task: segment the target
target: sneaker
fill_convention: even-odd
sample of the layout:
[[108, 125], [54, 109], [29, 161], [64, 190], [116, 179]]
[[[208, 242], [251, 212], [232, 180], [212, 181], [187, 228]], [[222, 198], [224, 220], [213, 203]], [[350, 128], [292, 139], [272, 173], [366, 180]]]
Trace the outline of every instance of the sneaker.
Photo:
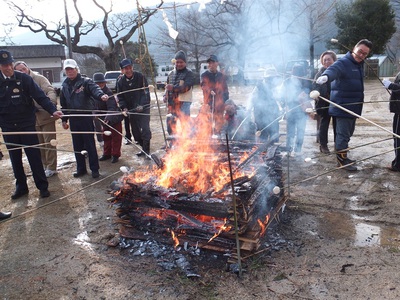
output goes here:
[[116, 156], [112, 156], [111, 163], [115, 163], [118, 162], [119, 158]]
[[92, 171], [92, 178], [98, 178], [100, 175], [98, 171]]
[[47, 178], [51, 177], [56, 174], [56, 171], [51, 170], [47, 169], [45, 170], [45, 174]]
[[125, 145], [129, 145], [132, 144], [131, 141], [127, 140], [125, 141]]

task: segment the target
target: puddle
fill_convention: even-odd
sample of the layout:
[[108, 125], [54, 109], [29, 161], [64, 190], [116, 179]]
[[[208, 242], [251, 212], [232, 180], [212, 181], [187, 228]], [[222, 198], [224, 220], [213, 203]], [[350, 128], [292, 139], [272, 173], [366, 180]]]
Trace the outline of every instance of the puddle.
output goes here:
[[355, 225], [355, 227], [356, 231], [354, 243], [355, 246], [359, 246], [363, 247], [368, 246], [375, 246], [380, 245], [381, 228], [377, 226], [367, 224], [363, 223], [359, 223]]
[[362, 246], [360, 247], [372, 246], [395, 247], [400, 249], [400, 233], [398, 229], [393, 227], [380, 227], [380, 226], [363, 223], [358, 223], [355, 225], [356, 231], [355, 242], [355, 246]]
[[[376, 224], [364, 222], [369, 218], [367, 217], [360, 217], [356, 215], [350, 215], [340, 212], [330, 212], [324, 214], [323, 219], [319, 224], [317, 232], [330, 238], [340, 240], [338, 239], [352, 240], [355, 247], [368, 247], [372, 246], [385, 247], [396, 249], [400, 252], [400, 231], [398, 227], [388, 226], [380, 226]], [[358, 199], [354, 198], [355, 202]]]

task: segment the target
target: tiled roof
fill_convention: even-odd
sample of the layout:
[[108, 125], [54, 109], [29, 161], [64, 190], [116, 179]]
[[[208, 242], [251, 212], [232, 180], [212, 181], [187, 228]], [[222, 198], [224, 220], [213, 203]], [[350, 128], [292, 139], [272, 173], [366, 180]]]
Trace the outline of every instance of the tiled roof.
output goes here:
[[60, 57], [64, 60], [66, 58], [64, 46], [60, 45], [52, 44], [54, 45], [34, 45], [12, 46], [0, 46], [0, 49], [2, 49], [10, 51], [15, 59], [38, 58]]

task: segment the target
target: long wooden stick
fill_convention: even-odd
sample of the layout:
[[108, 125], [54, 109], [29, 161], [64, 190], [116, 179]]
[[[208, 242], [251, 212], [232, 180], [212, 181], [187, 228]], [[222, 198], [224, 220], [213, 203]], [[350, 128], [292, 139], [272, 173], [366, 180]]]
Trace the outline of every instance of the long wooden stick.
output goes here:
[[239, 277], [243, 276], [242, 275], [241, 257], [240, 248], [240, 243], [238, 231], [237, 209], [236, 197], [235, 196], [234, 184], [232, 168], [231, 163], [229, 145], [229, 140], [227, 132], [226, 134], [226, 138], [227, 150], [229, 167], [230, 175], [230, 179], [232, 192], [232, 196], [234, 213], [234, 218], [235, 234], [237, 253], [238, 259]]
[[397, 138], [400, 138], [400, 135], [399, 135], [384, 127], [362, 116], [357, 114], [352, 111], [347, 109], [342, 106], [323, 97], [319, 95], [319, 99], [320, 98], [325, 101], [342, 110], [354, 116], [364, 120], [373, 125], [389, 133]]
[[16, 148], [7, 149], [10, 151], [13, 150], [18, 150], [28, 148], [48, 149], [50, 148], [42, 147], [51, 143], [49, 142], [43, 143], [31, 145], [26, 145], [10, 143], [4, 143], [0, 141], [0, 145], [1, 144], [12, 146], [16, 146]]
[[18, 131], [16, 132], [0, 132], [0, 135], [16, 135], [35, 134], [103, 134], [103, 132], [87, 131], [36, 131]]
[[[55, 147], [49, 148], [44, 147], [41, 145], [47, 144], [49, 144], [48, 143], [33, 145], [25, 145], [21, 144], [11, 143], [0, 142], [0, 146], [2, 144], [8, 146], [15, 146], [18, 148], [11, 148], [6, 150], [10, 151], [34, 147], [34, 148], [46, 150], [62, 152], [77, 153], [82, 154], [82, 151], [78, 152], [80, 151], [69, 150], [59, 149]], [[84, 149], [83, 151], [85, 151]]]

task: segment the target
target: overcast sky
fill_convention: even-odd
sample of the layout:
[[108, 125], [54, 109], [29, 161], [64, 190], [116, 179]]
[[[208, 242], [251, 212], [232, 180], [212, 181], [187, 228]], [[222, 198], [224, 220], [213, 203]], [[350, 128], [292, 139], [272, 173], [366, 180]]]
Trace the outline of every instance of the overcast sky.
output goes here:
[[[19, 0], [14, 0], [13, 2], [21, 7], [25, 7], [28, 14], [44, 21], [49, 24], [52, 22], [58, 23], [59, 21], [64, 19], [64, 0], [43, 0], [39, 1]], [[90, 1], [85, 0], [83, 1], [78, 1], [78, 5], [85, 20], [94, 20], [103, 13]], [[136, 10], [136, 0], [113, 0], [113, 12], [119, 12]], [[0, 35], [3, 35], [4, 29], [2, 24], [11, 22], [15, 23], [14, 13], [4, 6], [3, 5], [2, 17], [0, 23]], [[172, 6], [173, 2], [177, 4], [192, 3], [196, 2], [203, 3], [207, 3], [212, 0], [175, 0], [164, 0], [164, 7]], [[144, 7], [153, 7], [161, 2], [158, 0], [139, 0], [139, 3]], [[15, 27], [12, 33], [12, 36], [17, 36], [31, 31], [27, 29]], [[111, 0], [97, 0], [107, 9]], [[67, 0], [68, 10], [73, 11], [72, 1]], [[23, 43], [23, 39], [17, 39], [15, 42], [19, 44]], [[70, 23], [74, 22], [73, 16], [70, 16]]]

